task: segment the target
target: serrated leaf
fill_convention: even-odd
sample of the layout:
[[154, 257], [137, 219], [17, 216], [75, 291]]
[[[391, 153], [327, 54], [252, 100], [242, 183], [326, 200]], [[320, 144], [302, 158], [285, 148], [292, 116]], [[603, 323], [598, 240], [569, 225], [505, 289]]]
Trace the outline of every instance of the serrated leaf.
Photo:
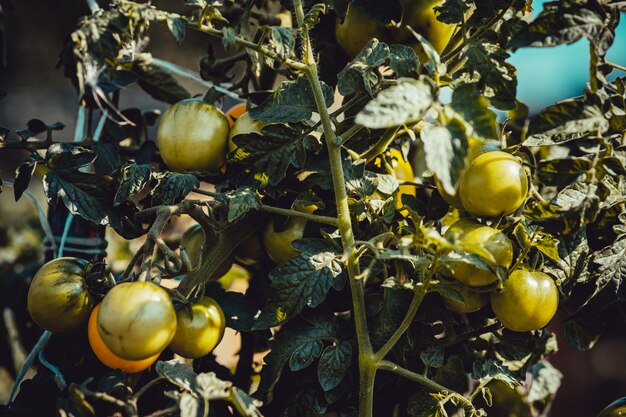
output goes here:
[[207, 401], [229, 398], [232, 386], [232, 382], [219, 379], [214, 372], [210, 372], [206, 373], [201, 373], [196, 376], [196, 392], [201, 395], [201, 397]]
[[173, 75], [159, 66], [145, 62], [135, 61], [133, 67], [133, 71], [139, 76], [138, 85], [147, 93], [152, 97], [157, 100], [172, 104], [191, 97], [191, 95], [185, 88], [181, 86]]
[[498, 137], [496, 117], [495, 113], [489, 109], [489, 100], [482, 96], [474, 84], [466, 84], [458, 88], [453, 92], [451, 104], [452, 108], [464, 118], [472, 127], [476, 136], [486, 139], [495, 139]]
[[[253, 119], [258, 120], [264, 123], [293, 123], [310, 120], [312, 113], [317, 111], [315, 100], [311, 86], [309, 82], [305, 76], [301, 76], [295, 81], [284, 81], [281, 85], [261, 106], [250, 109], [249, 113]], [[334, 101], [333, 93], [333, 89], [329, 86], [322, 82], [322, 88], [325, 101], [326, 107], [330, 107]]]
[[561, 381], [563, 377], [562, 373], [548, 362], [546, 361], [542, 361], [529, 368], [529, 372], [532, 377], [532, 382], [528, 391], [527, 397], [527, 401], [532, 404], [536, 402], [543, 402], [550, 401], [556, 394], [561, 385]]
[[435, 7], [434, 10], [438, 13], [437, 20], [445, 23], [452, 24], [462, 23], [464, 20], [466, 11], [469, 9], [470, 5], [463, 0], [446, 0], [440, 5]]
[[320, 340], [315, 340], [306, 343], [295, 349], [289, 360], [289, 366], [291, 371], [295, 372], [303, 369], [309, 366], [315, 359], [321, 355], [324, 345]]
[[420, 135], [423, 144], [426, 166], [436, 177], [441, 183], [446, 191], [451, 195], [456, 194], [456, 186], [465, 167], [465, 158], [468, 147], [468, 143], [462, 127], [455, 123], [451, 123], [446, 127], [434, 126], [430, 125], [426, 126], [421, 130]]
[[16, 174], [15, 181], [13, 186], [14, 190], [15, 201], [18, 201], [21, 197], [23, 193], [28, 187], [30, 183], [33, 174], [35, 170], [37, 161], [38, 159], [36, 155], [30, 155], [23, 160], [20, 164], [16, 170]]
[[567, 344], [581, 351], [590, 350], [595, 344], [604, 330], [605, 324], [603, 320], [596, 314], [583, 316], [566, 320], [563, 324], [563, 333]]
[[184, 40], [186, 32], [186, 26], [187, 20], [184, 18], [176, 16], [170, 16], [166, 19], [168, 28], [172, 34], [178, 44], [179, 44]]
[[119, 186], [114, 199], [113, 205], [116, 206], [122, 203], [132, 196], [142, 191], [151, 178], [151, 169], [150, 165], [138, 165], [134, 163], [129, 163], [122, 168], [120, 182]]
[[604, 133], [609, 127], [609, 122], [604, 115], [601, 109], [594, 105], [588, 104], [578, 98], [558, 103], [545, 109], [531, 119], [528, 129], [528, 138], [522, 143], [526, 146], [540, 146], [560, 144], [568, 141], [586, 136], [592, 133]]
[[91, 150], [66, 143], [53, 143], [47, 150], [45, 158], [51, 168], [58, 171], [70, 171], [78, 169], [93, 163], [97, 156], [97, 154]]
[[232, 222], [242, 217], [246, 213], [251, 210], [256, 210], [260, 208], [261, 204], [259, 195], [254, 191], [248, 188], [239, 188], [234, 191], [226, 194], [229, 203], [228, 208], [228, 221]]
[[421, 352], [420, 353], [420, 358], [425, 365], [430, 367], [437, 368], [441, 367], [444, 363], [444, 351], [442, 347], [438, 346], [431, 346]]
[[119, 167], [120, 163], [118, 149], [115, 144], [108, 142], [98, 142], [93, 145], [93, 149], [96, 153], [97, 157], [94, 163], [95, 172], [100, 174], [107, 175], [111, 174]]
[[416, 80], [403, 78], [398, 80], [397, 84], [392, 86], [387, 89], [382, 91], [372, 100], [357, 114], [355, 122], [363, 126], [374, 129], [394, 127], [416, 122], [422, 119], [434, 102], [434, 86], [424, 78]]
[[472, 378], [482, 381], [495, 379], [504, 382], [512, 388], [521, 382], [513, 374], [509, 369], [505, 367], [501, 361], [495, 361], [491, 359], [487, 359], [485, 362], [475, 361], [473, 364]]
[[168, 172], [152, 173], [152, 179], [158, 181], [150, 193], [152, 200], [152, 205], [169, 205], [176, 204], [183, 200], [188, 194], [199, 186], [199, 179], [193, 175]]
[[547, 185], [566, 185], [573, 182], [581, 175], [589, 171], [593, 166], [593, 161], [587, 157], [568, 157], [568, 158], [545, 160], [538, 161], [538, 175], [541, 182]]
[[274, 52], [282, 61], [293, 56], [296, 41], [292, 29], [283, 27], [274, 26], [270, 28], [269, 35], [268, 46], [269, 50]]
[[320, 358], [318, 366], [318, 379], [324, 391], [328, 391], [334, 388], [341, 383], [345, 374], [352, 366], [352, 347], [350, 343], [345, 340], [336, 345], [329, 346], [324, 350]]
[[413, 77], [417, 74], [417, 70], [419, 66], [419, 59], [414, 50], [410, 46], [400, 44], [389, 45], [389, 50], [390, 54], [389, 59], [389, 66], [395, 73], [396, 77], [400, 78], [405, 77]]
[[187, 391], [194, 392], [197, 388], [196, 375], [191, 368], [187, 364], [179, 362], [178, 360], [171, 360], [167, 361], [158, 361], [155, 368], [157, 373], [171, 383], [180, 388]]
[[300, 251], [299, 255], [286, 261], [271, 272], [269, 277], [272, 282], [270, 286], [268, 298], [255, 324], [255, 329], [266, 329], [283, 323], [293, 318], [306, 306], [314, 308], [324, 301], [328, 292], [342, 277], [346, 273], [335, 251], [335, 247], [322, 239], [302, 239], [291, 244], [295, 249]]
[[381, 82], [379, 74], [378, 76], [379, 67], [385, 63], [390, 59], [390, 49], [385, 43], [380, 42], [376, 39], [373, 39], [368, 42], [357, 56], [343, 69], [338, 73], [338, 90], [343, 96], [347, 96], [362, 93], [370, 96], [374, 96], [375, 86]]

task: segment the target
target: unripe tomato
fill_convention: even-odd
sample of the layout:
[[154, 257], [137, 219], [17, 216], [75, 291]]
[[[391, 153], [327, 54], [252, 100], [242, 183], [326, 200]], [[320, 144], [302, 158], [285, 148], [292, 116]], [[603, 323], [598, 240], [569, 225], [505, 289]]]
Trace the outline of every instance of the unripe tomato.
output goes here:
[[335, 31], [336, 39], [339, 46], [353, 59], [371, 39], [375, 38], [382, 41], [386, 40], [385, 28], [369, 17], [357, 7], [352, 4], [350, 4], [343, 22], [336, 20]]
[[[184, 247], [189, 257], [192, 267], [198, 266], [202, 249], [205, 242], [205, 236], [202, 228], [199, 224], [195, 224], [184, 232], [180, 242], [181, 247]], [[216, 276], [220, 277], [227, 273], [232, 266], [234, 261], [234, 256], [230, 255], [223, 259], [216, 271]]]
[[160, 121], [157, 134], [157, 143], [161, 156], [170, 169], [177, 172], [192, 171], [203, 171], [215, 173], [224, 165], [229, 131], [228, 120], [220, 110], [209, 104], [197, 99], [187, 99], [172, 105], [163, 115]]
[[124, 359], [139, 360], [151, 357], [161, 352], [171, 342], [176, 330], [176, 313], [169, 295], [163, 288], [150, 282], [128, 282], [119, 284], [112, 288], [103, 299], [97, 319], [99, 333], [108, 348], [116, 355]]
[[87, 321], [93, 306], [93, 301], [85, 281], [88, 262], [81, 259], [70, 257], [62, 257], [50, 261], [41, 267], [34, 276], [30, 286], [27, 298], [28, 311], [35, 322], [41, 327], [53, 333], [61, 333], [74, 330]]
[[259, 236], [255, 234], [243, 241], [235, 251], [235, 259], [242, 264], [248, 266], [254, 265], [260, 262], [263, 258], [263, 248], [261, 240]]
[[225, 114], [225, 115], [228, 120], [229, 126], [232, 128], [236, 120], [240, 118], [247, 110], [247, 104], [244, 102], [235, 105], [228, 110]]
[[476, 217], [495, 217], [512, 213], [522, 205], [526, 198], [528, 191], [528, 179], [522, 165], [516, 157], [501, 151], [495, 151], [482, 154], [472, 161], [462, 177], [459, 186], [459, 195], [464, 209]]
[[[267, 254], [271, 260], [277, 264], [280, 264], [298, 255], [299, 252], [291, 246], [292, 242], [303, 237], [307, 222], [307, 219], [297, 218], [290, 218], [285, 229], [280, 231], [275, 230], [273, 218], [266, 225], [263, 236], [263, 243]], [[316, 210], [316, 206], [312, 205], [307, 207], [300, 208], [296, 208], [296, 210], [308, 213], [312, 213]]]
[[229, 134], [228, 141], [228, 147], [229, 153], [237, 149], [237, 145], [234, 143], [233, 138], [238, 135], [248, 134], [252, 133], [256, 133], [261, 134], [262, 129], [264, 125], [261, 121], [253, 120], [248, 111], [239, 117], [235, 122]]
[[177, 320], [177, 326], [175, 335], [170, 344], [170, 347], [174, 353], [189, 359], [194, 359], [202, 357], [211, 352], [221, 340], [224, 334], [225, 328], [225, 316], [219, 304], [214, 300], [208, 297], [204, 297], [191, 305], [192, 315], [190, 318], [187, 310], [181, 309], [176, 312]]
[[469, 313], [477, 311], [486, 305], [489, 300], [487, 294], [475, 292], [468, 288], [457, 289], [465, 301], [462, 302], [443, 296], [443, 300], [445, 304], [450, 310], [461, 313]]
[[523, 332], [537, 330], [546, 326], [555, 314], [558, 306], [558, 290], [552, 278], [543, 272], [519, 269], [512, 272], [504, 282], [502, 292], [491, 294], [491, 305], [496, 316], [503, 326], [512, 331]]
[[103, 364], [112, 369], [119, 369], [127, 373], [137, 373], [146, 369], [154, 363], [158, 359], [160, 352], [146, 359], [140, 360], [128, 360], [121, 358], [113, 353], [107, 346], [102, 339], [97, 328], [97, 318], [100, 307], [99, 303], [92, 311], [89, 317], [88, 326], [88, 340], [93, 351], [96, 356]]
[[[444, 2], [440, 0], [421, 0], [417, 1], [413, 0], [403, 0], [404, 12], [403, 25], [409, 25], [417, 32], [423, 35], [433, 46], [438, 53], [442, 52], [449, 42], [455, 29], [455, 25], [447, 24], [439, 21], [433, 7], [440, 5]], [[399, 31], [402, 32], [407, 32], [404, 28]], [[402, 41], [407, 39], [406, 36]]]
[[612, 403], [604, 409], [601, 412], [597, 417], [626, 417], [626, 397], [619, 399]]
[[[402, 152], [394, 148], [390, 148], [388, 152], [390, 157], [390, 163], [396, 178], [401, 181], [414, 181], [414, 174], [413, 169], [410, 163], [404, 159]], [[409, 195], [416, 196], [416, 188], [412, 185], [400, 185], [396, 193], [395, 198], [396, 208], [400, 210], [403, 206], [402, 199], [402, 195]], [[375, 158], [374, 163], [377, 167], [381, 167], [382, 162], [381, 158]], [[408, 211], [403, 209], [402, 213], [404, 216], [408, 215]]]
[[[513, 250], [512, 243], [503, 233], [496, 229], [468, 219], [461, 219], [451, 225], [443, 236], [465, 252], [479, 256], [489, 263], [492, 256], [496, 265], [507, 268], [512, 264]], [[451, 261], [448, 265], [454, 278], [469, 286], [485, 286], [497, 281], [498, 277], [495, 273], [464, 262]]]

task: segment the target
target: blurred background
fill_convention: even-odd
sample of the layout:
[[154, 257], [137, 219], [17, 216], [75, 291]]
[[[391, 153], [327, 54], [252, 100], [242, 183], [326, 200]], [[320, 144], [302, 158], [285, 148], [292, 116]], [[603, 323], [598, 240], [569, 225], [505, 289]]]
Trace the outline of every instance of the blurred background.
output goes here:
[[[0, 126], [13, 130], [25, 128], [28, 120], [36, 117], [48, 123], [61, 122], [67, 127], [55, 137], [69, 140], [73, 135], [78, 106], [74, 88], [56, 65], [63, 42], [73, 29], [79, 17], [89, 13], [85, 0], [17, 0], [10, 9], [7, 3], [0, 1], [1, 15], [0, 42], [4, 43], [0, 60], [0, 92], [7, 92], [6, 98], [0, 101]], [[563, 342], [559, 319], [555, 320], [552, 330], [558, 335], [560, 350], [550, 361], [565, 375], [550, 415], [554, 417], [594, 416], [606, 405], [626, 393], [626, 338], [622, 329], [605, 335], [591, 352], [577, 352]], [[544, 49], [523, 49], [512, 55], [510, 62], [518, 68], [518, 96], [534, 113], [559, 100], [581, 94], [588, 80], [589, 53], [587, 41], [580, 41], [573, 45]], [[15, 283], [5, 279], [9, 271], [18, 268], [24, 281], [33, 273], [28, 267], [42, 259], [41, 234], [34, 205], [24, 198], [16, 205], [11, 188], [6, 187], [0, 195], [0, 311], [19, 300], [13, 290]], [[200, 58], [206, 54], [206, 38], [200, 34], [189, 31], [183, 45], [177, 45], [166, 28], [154, 26], [149, 33], [151, 40], [147, 50], [157, 57], [197, 71]], [[156, 101], [135, 86], [121, 94], [120, 108], [164, 109], [166, 105]], [[21, 151], [4, 151], [0, 152], [0, 178], [13, 180], [16, 166], [24, 155]], [[608, 55], [609, 60], [626, 66], [626, 22], [619, 26], [615, 43]], [[0, 354], [0, 403], [6, 396], [8, 388], [2, 383], [15, 372], [6, 368], [6, 354]], [[0, 352], [8, 352], [9, 330], [0, 323]], [[205, 87], [189, 80], [180, 80], [192, 94], [204, 94]], [[45, 206], [40, 180], [34, 179], [30, 189]], [[169, 10], [184, 3], [160, 0], [152, 3]], [[120, 248], [113, 242], [109, 250], [132, 252], [132, 247]], [[534, 0], [534, 14], [541, 12], [543, 1]], [[614, 71], [613, 76], [625, 76], [622, 72]]]

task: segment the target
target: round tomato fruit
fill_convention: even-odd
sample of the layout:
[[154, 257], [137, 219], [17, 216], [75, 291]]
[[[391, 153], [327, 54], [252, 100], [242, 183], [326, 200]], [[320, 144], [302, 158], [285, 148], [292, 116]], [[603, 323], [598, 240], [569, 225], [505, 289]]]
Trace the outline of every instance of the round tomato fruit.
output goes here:
[[[389, 161], [393, 170], [393, 173], [400, 182], [405, 181], [414, 181], [414, 172], [410, 163], [404, 159], [402, 152], [399, 150], [391, 147], [388, 152], [389, 157]], [[400, 185], [396, 192], [395, 199], [396, 208], [400, 210], [403, 206], [402, 199], [402, 195], [409, 195], [416, 196], [416, 188], [412, 185]], [[382, 163], [381, 158], [376, 158], [373, 163], [380, 168]], [[409, 213], [403, 209], [402, 214], [406, 216]]]
[[169, 295], [163, 288], [150, 282], [129, 282], [116, 285], [107, 294], [102, 301], [97, 318], [98, 331], [106, 345], [114, 354], [124, 359], [133, 360], [139, 360], [151, 357], [161, 352], [171, 342], [176, 330], [176, 313]]
[[512, 272], [503, 283], [502, 292], [490, 294], [491, 305], [496, 316], [503, 326], [512, 331], [523, 332], [537, 330], [546, 326], [555, 314], [558, 306], [558, 290], [553, 279], [543, 272], [519, 269]]
[[192, 359], [203, 357], [212, 351], [222, 339], [225, 329], [225, 316], [219, 304], [214, 300], [208, 297], [204, 297], [191, 305], [192, 314], [191, 317], [186, 309], [181, 309], [176, 312], [177, 320], [177, 326], [175, 335], [170, 344], [170, 347], [173, 352], [185, 358]]
[[[468, 219], [461, 219], [452, 224], [443, 236], [456, 246], [461, 251], [478, 256], [488, 263], [495, 267], [502, 267], [507, 268], [511, 265], [513, 256], [513, 247], [511, 242], [503, 233], [496, 229]], [[447, 265], [453, 277], [469, 286], [485, 286], [495, 282], [499, 279], [494, 272], [463, 261], [450, 261]]]
[[112, 369], [119, 369], [127, 373], [137, 373], [146, 369], [154, 363], [159, 358], [160, 352], [146, 359], [140, 360], [128, 360], [121, 358], [113, 353], [107, 346], [102, 339], [97, 328], [97, 318], [101, 304], [97, 304], [89, 316], [88, 327], [88, 337], [89, 343], [95, 355], [103, 364]]
[[380, 25], [373, 19], [369, 17], [353, 4], [349, 4], [343, 23], [337, 20], [335, 28], [336, 39], [339, 46], [353, 59], [371, 39], [375, 38], [382, 41], [387, 39], [384, 27]]
[[254, 234], [249, 237], [240, 244], [235, 251], [235, 259], [240, 263], [246, 266], [254, 265], [260, 262], [263, 258], [263, 248], [261, 240], [258, 235]]
[[475, 292], [468, 288], [457, 289], [463, 298], [463, 302], [444, 296], [442, 297], [445, 304], [450, 310], [461, 313], [469, 313], [478, 311], [488, 303], [489, 299], [487, 294]]
[[160, 154], [167, 165], [171, 170], [179, 172], [192, 171], [203, 171], [215, 173], [224, 165], [229, 131], [229, 125], [226, 116], [217, 108], [198, 99], [187, 99], [173, 105], [165, 112], [161, 118], [157, 134], [157, 143]]
[[[292, 242], [303, 237], [307, 222], [307, 219], [291, 217], [288, 221], [284, 230], [276, 231], [273, 219], [268, 222], [264, 231], [263, 238], [263, 244], [267, 254], [274, 263], [280, 264], [298, 255], [299, 252], [291, 246]], [[316, 206], [312, 205], [307, 207], [297, 208], [295, 210], [308, 213], [312, 213], [316, 210]]]
[[604, 409], [601, 412], [597, 417], [626, 417], [626, 397], [619, 399], [612, 403]]
[[519, 160], [512, 155], [501, 151], [494, 151], [481, 154], [474, 159], [464, 173], [460, 181], [459, 194], [463, 208], [475, 217], [495, 217], [512, 213], [522, 205], [526, 198], [528, 191], [528, 181], [525, 170]]
[[27, 299], [27, 308], [34, 321], [41, 327], [53, 333], [61, 333], [73, 330], [86, 322], [93, 307], [93, 301], [85, 281], [88, 262], [81, 259], [70, 257], [63, 257], [49, 261], [40, 268], [34, 276], [29, 289]]
[[235, 105], [228, 110], [225, 114], [225, 115], [228, 120], [229, 126], [232, 128], [237, 119], [239, 119], [247, 110], [247, 105], [244, 101], [244, 103], [240, 103]]
[[246, 112], [239, 117], [235, 122], [229, 134], [228, 141], [228, 151], [231, 152], [237, 149], [237, 145], [234, 143], [233, 138], [238, 135], [248, 134], [253, 133], [261, 134], [264, 124], [257, 120], [252, 119], [252, 118], [248, 112]]

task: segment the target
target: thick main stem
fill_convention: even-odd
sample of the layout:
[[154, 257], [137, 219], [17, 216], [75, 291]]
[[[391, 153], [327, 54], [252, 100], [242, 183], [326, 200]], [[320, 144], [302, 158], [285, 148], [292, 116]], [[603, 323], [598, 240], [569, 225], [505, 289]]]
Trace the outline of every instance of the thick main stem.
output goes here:
[[351, 292], [359, 355], [360, 388], [359, 397], [359, 417], [372, 417], [373, 393], [373, 386], [376, 369], [372, 360], [373, 352], [368, 333], [365, 310], [363, 281], [356, 278], [359, 274], [358, 262], [355, 255], [355, 241], [350, 216], [341, 155], [341, 147], [337, 142], [331, 119], [325, 101], [307, 29], [303, 26], [304, 18], [304, 13], [301, 0], [293, 0], [298, 26], [302, 31], [304, 46], [304, 59], [306, 66], [304, 72], [309, 80], [323, 127], [333, 181], [337, 210], [338, 227], [340, 231], [343, 247], [348, 256], [347, 267]]

